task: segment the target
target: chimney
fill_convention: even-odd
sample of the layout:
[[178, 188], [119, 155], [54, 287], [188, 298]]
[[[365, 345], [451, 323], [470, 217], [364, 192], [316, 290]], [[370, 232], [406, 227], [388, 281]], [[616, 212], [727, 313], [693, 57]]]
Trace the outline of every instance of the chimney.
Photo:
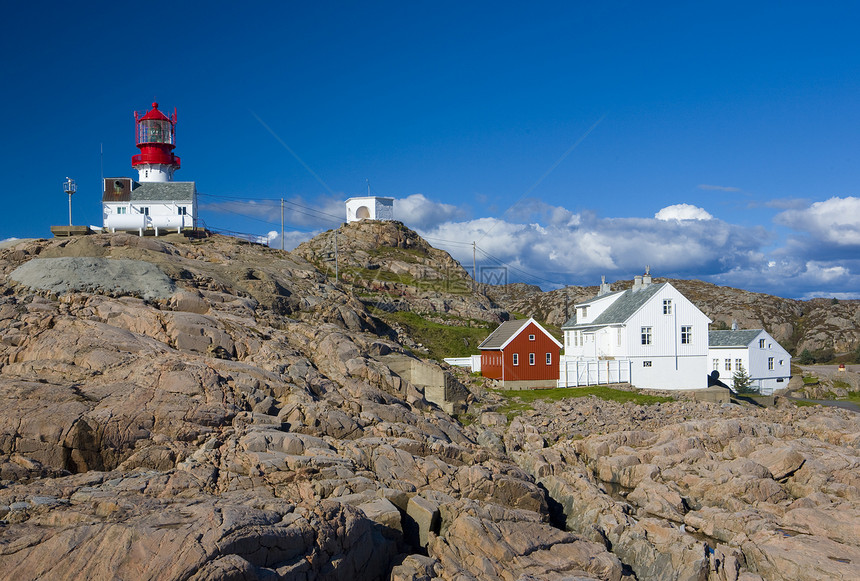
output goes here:
[[645, 272], [644, 276], [642, 280], [643, 287], [646, 287], [650, 285], [652, 281], [650, 273], [650, 266], [646, 266], [645, 268]]
[[642, 275], [635, 275], [632, 290], [635, 292], [641, 290], [643, 287], [643, 279]]
[[610, 285], [605, 282], [605, 276], [601, 276], [601, 282], [598, 294], [597, 296], [602, 296], [611, 292], [611, 288]]

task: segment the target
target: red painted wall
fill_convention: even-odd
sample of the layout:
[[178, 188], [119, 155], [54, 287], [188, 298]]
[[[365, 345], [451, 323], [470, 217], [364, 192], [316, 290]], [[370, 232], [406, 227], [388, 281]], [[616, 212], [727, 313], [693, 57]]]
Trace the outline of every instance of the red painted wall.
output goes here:
[[[481, 372], [483, 376], [488, 378], [509, 381], [532, 380], [550, 380], [559, 378], [560, 347], [534, 324], [530, 323], [505, 347], [503, 355], [504, 371], [500, 362], [500, 350], [482, 350], [481, 355]], [[529, 353], [535, 353], [535, 365], [529, 365]], [[513, 353], [519, 354], [519, 362], [518, 366], [513, 365]], [[551, 353], [551, 365], [546, 365], [546, 353]], [[529, 335], [535, 335], [535, 341], [529, 341]]]
[[481, 350], [481, 374], [485, 377], [498, 380], [502, 378], [502, 352], [499, 350]]

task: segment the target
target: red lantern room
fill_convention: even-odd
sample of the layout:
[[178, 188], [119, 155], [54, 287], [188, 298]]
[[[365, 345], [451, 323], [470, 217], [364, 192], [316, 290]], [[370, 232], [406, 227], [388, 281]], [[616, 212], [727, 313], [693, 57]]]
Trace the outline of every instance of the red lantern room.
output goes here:
[[175, 146], [175, 127], [177, 119], [176, 109], [170, 118], [158, 110], [158, 103], [154, 102], [150, 111], [143, 115], [135, 110], [136, 132], [136, 145], [140, 149], [140, 153], [132, 157], [132, 165], [139, 173], [139, 182], [167, 182], [172, 181], [174, 171], [180, 168], [180, 158], [172, 153]]

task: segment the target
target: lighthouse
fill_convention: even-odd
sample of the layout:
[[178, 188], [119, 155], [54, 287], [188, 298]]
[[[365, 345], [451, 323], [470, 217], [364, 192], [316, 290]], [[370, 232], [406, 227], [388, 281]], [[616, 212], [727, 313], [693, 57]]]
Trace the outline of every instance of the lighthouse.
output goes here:
[[175, 142], [176, 110], [169, 116], [160, 111], [158, 103], [154, 102], [151, 109], [144, 114], [134, 111], [136, 144], [140, 152], [132, 156], [132, 167], [138, 171], [138, 180], [127, 177], [104, 177], [103, 205], [103, 229], [110, 232], [122, 231], [155, 236], [173, 231], [182, 233], [197, 230], [197, 194], [195, 182], [183, 182], [173, 181], [173, 174], [180, 166], [180, 158], [173, 153]]
[[151, 182], [172, 182], [174, 171], [180, 167], [180, 158], [172, 153], [175, 146], [175, 128], [177, 120], [177, 114], [175, 108], [172, 116], [167, 116], [158, 109], [158, 102], [152, 102], [152, 109], [143, 115], [135, 110], [136, 140], [136, 145], [141, 152], [132, 157], [132, 167], [138, 171], [138, 182], [142, 183]]

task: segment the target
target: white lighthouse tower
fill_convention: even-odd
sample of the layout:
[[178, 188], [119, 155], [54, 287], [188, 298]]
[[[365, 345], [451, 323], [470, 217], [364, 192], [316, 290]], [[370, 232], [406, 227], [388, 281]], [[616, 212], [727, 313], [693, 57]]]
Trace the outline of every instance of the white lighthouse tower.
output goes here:
[[172, 153], [175, 146], [175, 127], [177, 119], [176, 111], [169, 117], [158, 110], [158, 103], [153, 101], [151, 110], [142, 116], [135, 110], [136, 132], [136, 146], [140, 149], [140, 153], [132, 156], [132, 165], [139, 173], [138, 182], [142, 183], [151, 182], [169, 182], [173, 180], [173, 174], [175, 170], [180, 168], [180, 158]]

